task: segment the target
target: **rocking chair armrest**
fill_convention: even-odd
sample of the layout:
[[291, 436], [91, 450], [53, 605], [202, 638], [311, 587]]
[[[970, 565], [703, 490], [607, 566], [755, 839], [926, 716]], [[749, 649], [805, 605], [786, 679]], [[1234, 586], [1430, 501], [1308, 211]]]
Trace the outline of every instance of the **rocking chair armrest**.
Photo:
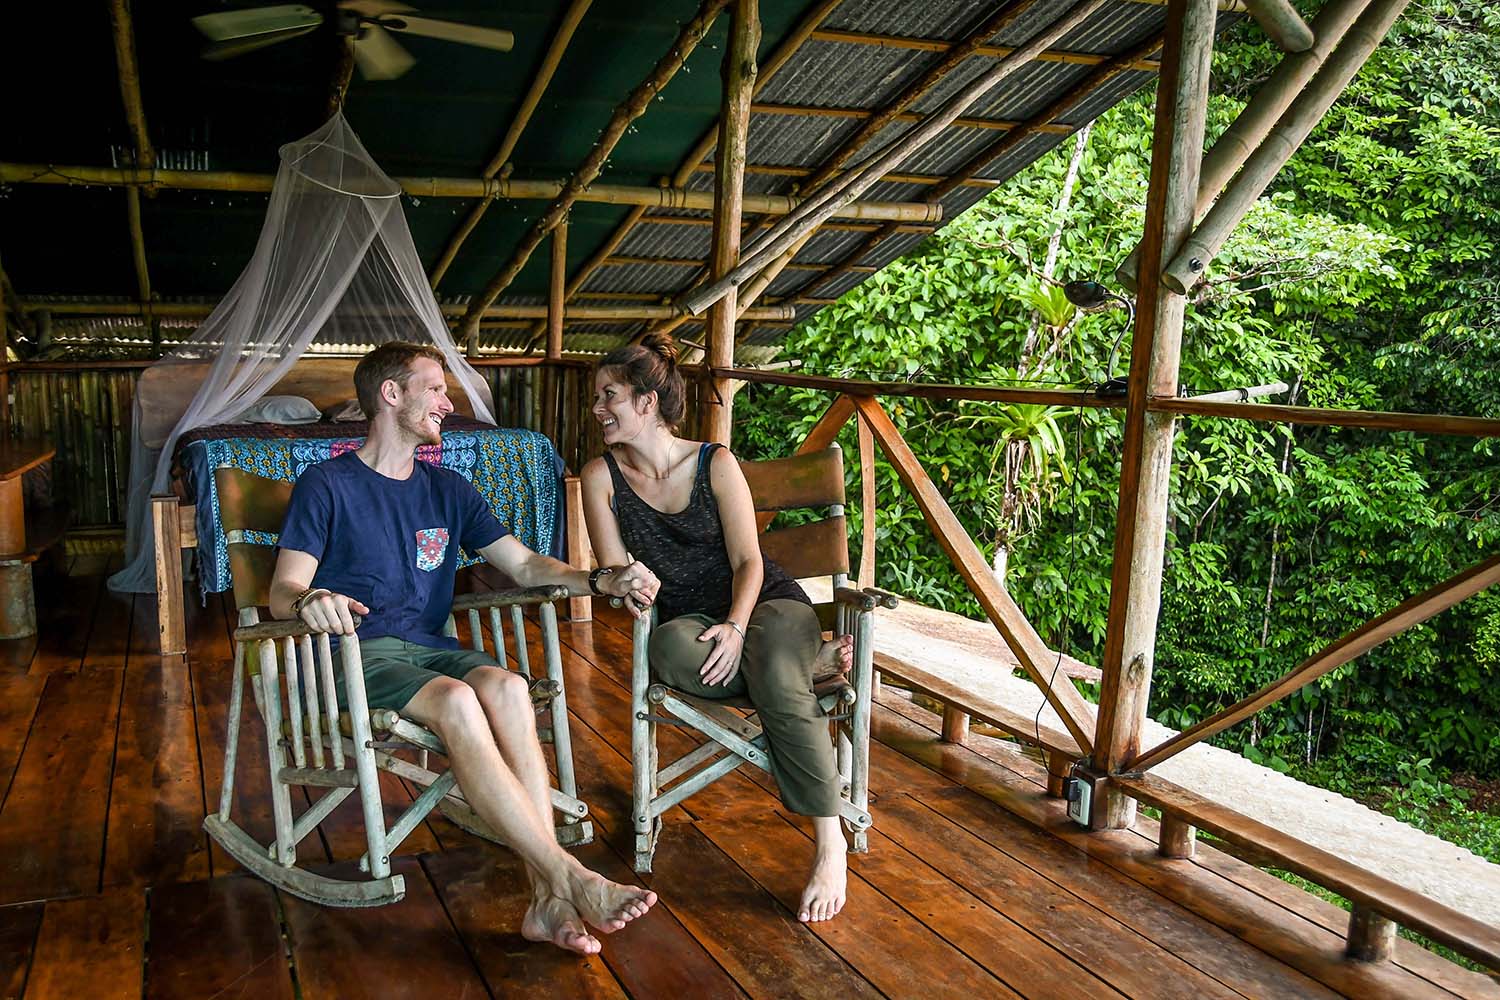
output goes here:
[[[289, 638], [299, 638], [305, 635], [314, 635], [318, 632], [298, 619], [268, 621], [236, 628], [232, 638], [237, 642], [259, 640]], [[351, 615], [354, 624], [357, 629], [363, 620], [359, 615]]]
[[566, 599], [570, 594], [569, 588], [561, 585], [546, 585], [528, 588], [516, 588], [499, 591], [461, 595], [455, 598], [452, 607], [454, 613], [497, 607], [543, 604]]
[[881, 602], [876, 596], [861, 590], [845, 587], [835, 588], [833, 595], [836, 602], [862, 612], [874, 611]]

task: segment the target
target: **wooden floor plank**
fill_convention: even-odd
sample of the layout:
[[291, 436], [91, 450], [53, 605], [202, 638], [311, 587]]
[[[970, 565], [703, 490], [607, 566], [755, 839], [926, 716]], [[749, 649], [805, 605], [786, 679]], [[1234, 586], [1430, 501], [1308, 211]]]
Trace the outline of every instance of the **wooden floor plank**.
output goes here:
[[209, 876], [208, 840], [203, 830], [204, 805], [190, 679], [179, 657], [135, 656], [126, 669], [109, 812], [104, 884], [160, 885], [167, 882], [200, 880]]
[[[1191, 863], [1174, 862], [1155, 856], [1154, 847], [1132, 831], [1088, 833], [1066, 819], [1059, 801], [1046, 799], [1036, 786], [960, 747], [936, 742], [933, 734], [890, 712], [880, 710], [873, 721], [877, 740], [963, 784], [967, 788], [942, 794], [963, 798], [975, 793], [989, 801], [989, 821], [969, 831], [988, 841], [1007, 812], [1108, 864], [1141, 885], [1154, 890], [1339, 993], [1365, 997], [1436, 997], [1448, 1000], [1452, 995], [1390, 963], [1369, 964], [1349, 962], [1342, 957], [1342, 938], [1260, 900], [1218, 876]], [[935, 807], [947, 813], [946, 803]]]
[[35, 716], [45, 684], [45, 677], [3, 672], [0, 676], [0, 808], [3, 805]]
[[751, 997], [820, 996], [847, 998], [875, 998], [881, 995], [809, 929], [800, 923], [693, 825], [678, 825], [661, 843], [655, 857], [654, 872], [645, 879], [689, 930]]
[[[1020, 996], [856, 875], [849, 878], [847, 905], [835, 920], [808, 925], [811, 931], [849, 963], [862, 976], [887, 996], [968, 999], [976, 997], [1012, 998]], [[806, 877], [812, 845], [777, 814], [728, 820], [700, 821], [698, 827], [714, 844], [771, 893], [789, 914], [795, 912]]]
[[95, 614], [105, 588], [105, 575], [101, 572], [71, 577], [37, 574], [36, 586], [37, 636], [35, 653], [30, 662], [30, 672], [35, 675], [44, 675], [59, 671], [77, 670], [82, 663]]
[[[489, 995], [425, 874], [415, 858], [393, 858], [392, 870], [405, 877], [406, 897], [398, 904], [365, 909], [324, 908], [287, 895], [281, 897], [297, 980], [303, 1000], [431, 1000], [435, 998], [479, 998]], [[317, 867], [321, 873], [342, 878], [362, 877], [353, 863]]]
[[0, 816], [0, 856], [7, 860], [0, 868], [0, 904], [77, 895], [98, 890], [122, 674], [116, 671], [86, 673], [60, 672], [48, 676], [36, 718]]
[[548, 995], [593, 1000], [624, 1000], [626, 994], [600, 956], [579, 957], [552, 946], [530, 943], [520, 936], [520, 925], [531, 898], [523, 867], [518, 857], [503, 848], [485, 846], [424, 856], [421, 860], [426, 872], [495, 997]]
[[150, 893], [150, 928], [145, 1000], [195, 1000], [209, 996], [221, 1000], [292, 1000], [294, 993], [288, 962], [285, 955], [275, 894], [268, 884], [241, 874], [211, 880], [159, 886]]
[[33, 903], [4, 907], [0, 907], [0, 1000], [18, 1000], [22, 996], [43, 914], [43, 904]]
[[[98, 589], [98, 597], [81, 662], [83, 669], [124, 669], [131, 651], [133, 627], [137, 620], [134, 614], [137, 595], [115, 593], [102, 584]], [[121, 556], [114, 556], [106, 567], [105, 578], [120, 567]], [[155, 639], [156, 626], [154, 620], [150, 625], [151, 637]], [[154, 596], [151, 601], [154, 608]]]
[[47, 902], [45, 907], [26, 990], [26, 1000], [75, 1000], [84, 996], [92, 1000], [135, 1000], [141, 996], [145, 930], [145, 891], [131, 886], [83, 898]]

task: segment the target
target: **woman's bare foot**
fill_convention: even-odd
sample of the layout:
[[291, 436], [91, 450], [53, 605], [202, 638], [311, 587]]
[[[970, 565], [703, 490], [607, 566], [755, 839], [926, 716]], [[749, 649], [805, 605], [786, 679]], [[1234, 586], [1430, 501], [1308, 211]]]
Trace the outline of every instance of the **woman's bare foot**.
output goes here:
[[835, 842], [820, 843], [817, 849], [811, 873], [799, 904], [797, 917], [800, 922], [816, 922], [830, 919], [841, 911], [846, 900], [847, 880], [847, 849], [840, 835]]
[[606, 933], [611, 933], [624, 927], [629, 921], [645, 915], [658, 898], [654, 892], [637, 886], [615, 883], [579, 865], [570, 880], [568, 898], [587, 923]]
[[537, 942], [549, 942], [562, 949], [586, 955], [597, 954], [601, 949], [601, 943], [587, 931], [577, 909], [568, 901], [552, 895], [534, 897], [523, 919], [521, 933], [525, 939]]
[[815, 658], [813, 668], [813, 678], [815, 682], [823, 681], [835, 676], [848, 673], [852, 667], [853, 637], [846, 635], [837, 637], [822, 644]]

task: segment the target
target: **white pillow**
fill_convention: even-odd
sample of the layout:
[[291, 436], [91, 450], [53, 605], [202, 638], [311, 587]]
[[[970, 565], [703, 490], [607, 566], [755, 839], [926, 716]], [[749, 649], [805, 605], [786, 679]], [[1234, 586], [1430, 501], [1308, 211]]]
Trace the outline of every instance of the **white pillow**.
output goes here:
[[317, 422], [321, 419], [321, 413], [311, 401], [303, 397], [291, 395], [269, 395], [263, 397], [239, 415], [236, 422], [298, 424]]

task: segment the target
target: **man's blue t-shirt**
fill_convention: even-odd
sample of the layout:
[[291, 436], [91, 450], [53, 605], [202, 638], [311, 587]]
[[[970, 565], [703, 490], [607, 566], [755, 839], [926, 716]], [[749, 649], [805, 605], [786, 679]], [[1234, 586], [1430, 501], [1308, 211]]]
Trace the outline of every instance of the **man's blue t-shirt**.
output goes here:
[[428, 647], [457, 648], [457, 641], [443, 634], [451, 607], [459, 547], [474, 553], [508, 533], [473, 486], [457, 473], [417, 460], [410, 478], [396, 481], [372, 470], [353, 451], [307, 468], [295, 484], [278, 547], [309, 553], [320, 561], [312, 584], [356, 599], [370, 609], [357, 633], [364, 640], [390, 635]]

